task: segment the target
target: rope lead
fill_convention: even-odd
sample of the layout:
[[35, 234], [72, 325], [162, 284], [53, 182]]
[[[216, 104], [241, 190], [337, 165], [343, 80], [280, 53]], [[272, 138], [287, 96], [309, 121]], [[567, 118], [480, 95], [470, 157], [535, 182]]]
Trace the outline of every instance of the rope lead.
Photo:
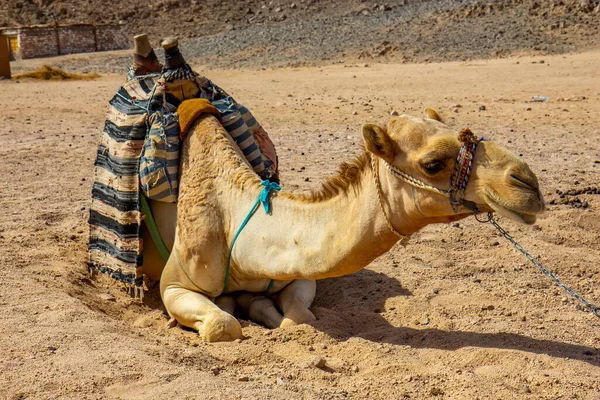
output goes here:
[[567, 285], [557, 276], [551, 271], [545, 267], [535, 258], [531, 255], [505, 230], [494, 220], [492, 213], [488, 213], [486, 219], [480, 219], [475, 215], [476, 221], [483, 223], [489, 223], [497, 229], [502, 235], [506, 239], [533, 264], [545, 275], [552, 279], [555, 283], [557, 285], [562, 288], [571, 296], [578, 300], [590, 310], [596, 317], [600, 318], [600, 309], [595, 305], [586, 300], [583, 296]]
[[[260, 193], [256, 201], [243, 221], [235, 235], [229, 250], [223, 292], [227, 291], [230, 272], [231, 257], [235, 242], [242, 231], [260, 204], [262, 204], [266, 214], [270, 214], [270, 209], [269, 194], [272, 190], [279, 191], [281, 190], [281, 186], [275, 182], [271, 182], [268, 180], [263, 180], [260, 184], [264, 187]], [[274, 281], [272, 278], [266, 290], [270, 290], [273, 285]]]

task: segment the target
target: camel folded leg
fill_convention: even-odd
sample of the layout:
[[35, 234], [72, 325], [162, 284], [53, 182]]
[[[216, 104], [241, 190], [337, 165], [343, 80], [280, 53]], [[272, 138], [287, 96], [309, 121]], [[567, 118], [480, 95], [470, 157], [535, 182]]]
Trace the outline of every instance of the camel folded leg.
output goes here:
[[238, 295], [236, 305], [238, 305], [240, 309], [246, 313], [253, 322], [259, 323], [271, 329], [279, 327], [283, 318], [283, 317], [276, 308], [272, 299], [263, 295], [259, 295], [247, 292], [243, 292]]
[[[221, 309], [206, 296], [202, 294], [188, 289], [182, 286], [179, 274], [180, 270], [173, 257], [170, 257], [161, 278], [160, 289], [162, 300], [169, 315], [182, 325], [197, 330], [200, 336], [209, 342], [222, 341], [231, 341], [243, 337], [241, 326], [237, 320], [229, 313]], [[224, 299], [222, 305], [230, 304], [231, 302]]]
[[184, 288], [173, 286], [167, 286], [163, 293], [163, 301], [170, 316], [174, 318], [182, 325], [197, 330], [200, 336], [209, 342], [224, 341], [231, 341], [243, 337], [241, 326], [237, 320], [230, 314], [222, 310], [207, 297], [199, 293]]
[[277, 303], [284, 314], [284, 316], [280, 323], [280, 327], [290, 326], [305, 323], [316, 320], [315, 316], [309, 309], [315, 297], [316, 291], [316, 280], [297, 279], [288, 285], [280, 292], [274, 296]]

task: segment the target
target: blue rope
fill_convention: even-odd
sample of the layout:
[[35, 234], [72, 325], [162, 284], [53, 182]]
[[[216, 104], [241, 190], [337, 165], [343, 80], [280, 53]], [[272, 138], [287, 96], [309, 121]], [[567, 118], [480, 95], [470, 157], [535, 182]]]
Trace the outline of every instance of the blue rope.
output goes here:
[[150, 111], [149, 109], [132, 100], [127, 98], [121, 94], [117, 92], [116, 95], [121, 98], [125, 101], [131, 105], [139, 108], [149, 113]]
[[[262, 204], [266, 214], [270, 214], [269, 192], [273, 190], [278, 191], [282, 190], [279, 184], [264, 179], [260, 184], [264, 187], [250, 211], [242, 223], [235, 235], [230, 247], [229, 251], [223, 292], [227, 291], [229, 277], [231, 258], [234, 245], [238, 237], [260, 204]], [[272, 288], [274, 281], [272, 278], [267, 288], [267, 290]]]

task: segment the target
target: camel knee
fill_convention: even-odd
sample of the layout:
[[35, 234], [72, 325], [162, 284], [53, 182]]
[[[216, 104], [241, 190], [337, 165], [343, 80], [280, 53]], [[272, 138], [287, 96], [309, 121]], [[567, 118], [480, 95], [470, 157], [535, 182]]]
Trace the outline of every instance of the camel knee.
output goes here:
[[206, 315], [203, 321], [196, 324], [196, 329], [206, 342], [231, 341], [243, 338], [242, 327], [235, 317], [223, 311], [213, 311]]

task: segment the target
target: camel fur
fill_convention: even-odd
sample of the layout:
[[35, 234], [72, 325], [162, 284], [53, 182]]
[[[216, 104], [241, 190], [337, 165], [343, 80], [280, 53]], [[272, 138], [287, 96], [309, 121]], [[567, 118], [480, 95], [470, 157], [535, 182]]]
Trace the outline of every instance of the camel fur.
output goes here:
[[[145, 234], [144, 267], [146, 273], [160, 279], [160, 292], [168, 314], [182, 325], [195, 329], [207, 341], [235, 340], [243, 336], [241, 326], [233, 315], [234, 309], [240, 306], [253, 320], [272, 328], [308, 322], [315, 319], [309, 308], [315, 296], [316, 280], [346, 275], [358, 271], [392, 247], [400, 239], [389, 228], [382, 206], [396, 230], [407, 236], [432, 223], [446, 223], [464, 218], [471, 214], [455, 214], [446, 197], [414, 188], [390, 174], [383, 161], [389, 162], [409, 174], [438, 188], [447, 190], [460, 144], [456, 132], [440, 121], [439, 115], [428, 111], [425, 119], [403, 115], [391, 119], [385, 127], [369, 124], [362, 127], [365, 151], [354, 160], [341, 165], [338, 175], [324, 183], [321, 189], [308, 193], [271, 192], [272, 215], [256, 212], [238, 239], [233, 250], [227, 293], [223, 293], [228, 250], [234, 235], [262, 189], [260, 182], [216, 118], [205, 115], [193, 124], [184, 143], [180, 165], [180, 192], [178, 205], [151, 203], [156, 221], [171, 256], [165, 266]], [[531, 224], [545, 207], [536, 176], [520, 158], [492, 142], [484, 141], [478, 145], [465, 198], [476, 203], [482, 211], [494, 211], [518, 221]], [[382, 205], [378, 200], [372, 164], [379, 170]], [[276, 281], [267, 292], [271, 278]]]

